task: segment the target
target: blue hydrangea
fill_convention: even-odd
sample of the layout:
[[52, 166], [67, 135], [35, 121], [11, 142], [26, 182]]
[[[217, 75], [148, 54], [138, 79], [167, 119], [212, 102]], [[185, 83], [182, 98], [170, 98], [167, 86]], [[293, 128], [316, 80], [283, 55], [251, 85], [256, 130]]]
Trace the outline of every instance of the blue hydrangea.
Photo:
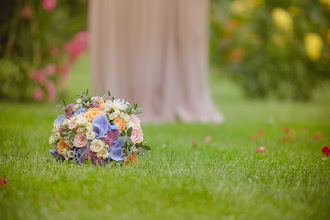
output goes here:
[[119, 130], [117, 125], [111, 125], [108, 121], [107, 116], [103, 114], [99, 114], [101, 115], [97, 115], [93, 120], [92, 124], [94, 128], [93, 130], [96, 134], [96, 138], [99, 139], [108, 137], [107, 136], [107, 131], [110, 130]]
[[85, 108], [81, 108], [77, 110], [74, 114], [74, 116], [78, 116], [79, 114], [84, 113], [87, 111]]
[[76, 163], [80, 164], [81, 165], [83, 164], [82, 155], [84, 151], [86, 148], [79, 148], [73, 147], [69, 149], [72, 151], [74, 151], [74, 155]]
[[54, 127], [56, 124], [62, 124], [65, 119], [66, 119], [65, 115], [60, 115], [56, 118], [58, 119], [54, 119], [56, 120], [53, 122]]
[[107, 160], [113, 159], [111, 160], [118, 161], [123, 161], [124, 159], [123, 150], [122, 146], [124, 146], [124, 143], [121, 141], [115, 141], [112, 146], [108, 149], [109, 154], [109, 158], [108, 156]]
[[57, 146], [55, 149], [51, 149], [49, 150], [49, 154], [55, 158], [56, 160], [60, 161], [64, 161], [64, 159], [65, 159], [62, 155], [58, 154], [57, 150]]

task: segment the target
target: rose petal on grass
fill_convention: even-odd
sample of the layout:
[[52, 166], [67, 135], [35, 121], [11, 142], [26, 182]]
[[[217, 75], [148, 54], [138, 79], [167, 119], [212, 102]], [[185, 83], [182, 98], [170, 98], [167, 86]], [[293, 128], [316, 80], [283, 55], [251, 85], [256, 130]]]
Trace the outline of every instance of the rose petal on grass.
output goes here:
[[322, 149], [322, 152], [328, 156], [330, 156], [330, 148], [329, 150], [328, 146], [324, 146]]
[[4, 186], [8, 184], [7, 183], [6, 179], [0, 177], [0, 186]]
[[316, 134], [314, 137], [315, 140], [322, 140], [323, 138], [322, 134], [318, 133], [320, 134]]
[[206, 144], [210, 142], [211, 140], [211, 136], [207, 136], [204, 140], [205, 145]]
[[259, 147], [256, 151], [256, 153], [263, 152], [264, 154], [265, 150], [265, 147], [263, 146], [261, 147]]
[[260, 129], [262, 130], [259, 130], [258, 134], [260, 135], [258, 136], [263, 136], [264, 134], [264, 130]]

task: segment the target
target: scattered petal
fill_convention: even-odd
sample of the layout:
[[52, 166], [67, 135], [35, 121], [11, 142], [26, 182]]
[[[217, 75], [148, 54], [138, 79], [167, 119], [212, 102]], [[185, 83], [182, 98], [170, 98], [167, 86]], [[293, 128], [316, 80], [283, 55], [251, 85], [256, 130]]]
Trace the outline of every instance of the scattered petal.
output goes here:
[[283, 132], [287, 134], [291, 133], [290, 132], [290, 128], [286, 127], [284, 127]]
[[322, 152], [328, 156], [330, 156], [330, 148], [329, 150], [328, 146], [324, 146], [322, 149]]
[[323, 138], [322, 134], [318, 133], [320, 134], [316, 134], [314, 137], [315, 140], [322, 140]]
[[193, 147], [198, 147], [198, 146], [195, 140], [192, 140], [192, 143]]
[[259, 130], [258, 134], [260, 135], [258, 136], [263, 136], [264, 134], [264, 130], [260, 129], [262, 130]]
[[256, 140], [257, 138], [257, 136], [255, 135], [251, 135], [250, 138], [250, 140]]
[[279, 141], [284, 142], [286, 141], [286, 138], [284, 136], [280, 138], [282, 139]]
[[256, 153], [261, 152], [265, 153], [264, 152], [266, 151], [264, 146], [260, 147], [256, 150]]
[[211, 140], [211, 136], [207, 136], [204, 140], [204, 144], [205, 142], [206, 144], [210, 142]]

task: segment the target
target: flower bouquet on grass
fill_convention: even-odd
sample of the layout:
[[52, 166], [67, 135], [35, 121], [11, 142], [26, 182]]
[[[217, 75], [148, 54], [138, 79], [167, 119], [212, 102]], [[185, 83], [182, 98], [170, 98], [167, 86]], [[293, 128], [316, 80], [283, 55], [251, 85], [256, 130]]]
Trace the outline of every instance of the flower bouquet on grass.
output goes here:
[[88, 89], [76, 100], [76, 104], [71, 104], [67, 105], [64, 103], [57, 106], [62, 108], [60, 112], [65, 112], [54, 121], [53, 126], [52, 134], [49, 139], [49, 143], [55, 145], [55, 149], [51, 149], [49, 152], [56, 160], [61, 162], [66, 161], [80, 164], [89, 163], [101, 166], [108, 164], [112, 165], [116, 163], [123, 164], [128, 164], [132, 163], [138, 166], [137, 155], [145, 155], [150, 148], [144, 140], [143, 135], [143, 131], [140, 124], [140, 120], [134, 115], [142, 112], [138, 103], [131, 106], [129, 102], [111, 97], [110, 92], [106, 95], [98, 97], [88, 97]]

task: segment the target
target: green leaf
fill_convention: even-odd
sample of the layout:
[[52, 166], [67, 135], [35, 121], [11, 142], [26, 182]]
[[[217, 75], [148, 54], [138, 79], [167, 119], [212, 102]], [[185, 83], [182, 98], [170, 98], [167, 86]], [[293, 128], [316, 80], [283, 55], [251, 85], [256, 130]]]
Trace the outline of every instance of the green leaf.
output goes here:
[[125, 136], [125, 130], [122, 130], [121, 135], [121, 136]]
[[151, 150], [150, 146], [146, 146], [148, 145], [142, 147], [146, 150]]
[[131, 127], [127, 130], [127, 134], [130, 138], [131, 136], [131, 135], [133, 128]]
[[111, 94], [109, 90], [108, 91], [108, 95], [111, 96]]

